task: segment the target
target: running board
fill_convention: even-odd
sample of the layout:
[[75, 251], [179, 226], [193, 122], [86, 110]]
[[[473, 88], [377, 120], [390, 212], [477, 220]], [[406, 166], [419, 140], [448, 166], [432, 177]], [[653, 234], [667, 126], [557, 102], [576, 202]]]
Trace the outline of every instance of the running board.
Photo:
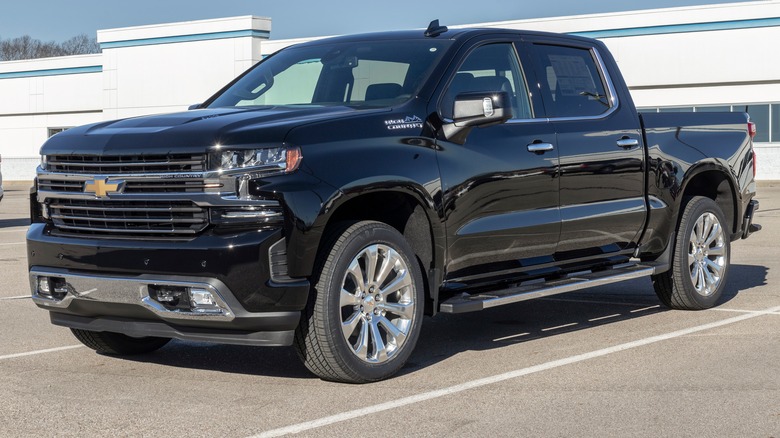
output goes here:
[[487, 292], [471, 295], [467, 293], [448, 299], [440, 304], [440, 312], [447, 313], [463, 313], [483, 310], [489, 308], [574, 291], [652, 275], [663, 271], [665, 267], [660, 264], [650, 264], [626, 263], [604, 270], [593, 272], [589, 271], [571, 274], [563, 278], [544, 282], [526, 283], [509, 289]]

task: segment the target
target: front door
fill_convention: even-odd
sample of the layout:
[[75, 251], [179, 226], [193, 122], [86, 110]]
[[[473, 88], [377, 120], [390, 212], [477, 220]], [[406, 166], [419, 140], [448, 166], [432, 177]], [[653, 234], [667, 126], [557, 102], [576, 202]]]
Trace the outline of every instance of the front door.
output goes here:
[[514, 276], [537, 265], [549, 263], [558, 243], [560, 224], [558, 189], [558, 154], [554, 129], [546, 119], [535, 117], [536, 105], [532, 105], [533, 96], [529, 93], [526, 79], [513, 43], [490, 41], [476, 47], [463, 57], [457, 71], [453, 73], [438, 105], [443, 120], [451, 119], [454, 99], [459, 93], [483, 91], [507, 91], [512, 98], [514, 119], [503, 124], [472, 129], [463, 145], [439, 140], [439, 163], [443, 190], [442, 207], [448, 238], [448, 246], [445, 277], [448, 287], [468, 286]]

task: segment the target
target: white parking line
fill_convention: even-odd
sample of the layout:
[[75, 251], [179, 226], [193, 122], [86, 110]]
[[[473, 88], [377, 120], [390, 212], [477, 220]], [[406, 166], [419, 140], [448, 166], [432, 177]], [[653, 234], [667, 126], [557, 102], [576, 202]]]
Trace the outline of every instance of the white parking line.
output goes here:
[[266, 431], [252, 437], [256, 438], [275, 437], [298, 433], [365, 416], [373, 416], [381, 412], [451, 395], [465, 391], [540, 372], [648, 345], [736, 323], [761, 316], [766, 314], [780, 311], [780, 306], [757, 312], [753, 312], [715, 322], [675, 331], [569, 357], [480, 379], [469, 381], [456, 385], [374, 405], [272, 430]]
[[0, 297], [0, 301], [7, 300], [17, 300], [22, 299], [31, 298], [31, 295], [21, 295], [23, 296], [4, 297]]
[[0, 243], [0, 246], [4, 246], [19, 245], [23, 245], [27, 243], [25, 242], [16, 242], [12, 243]]
[[12, 354], [0, 356], [0, 360], [12, 359], [15, 358], [34, 355], [49, 353], [58, 352], [83, 347], [83, 345], [72, 345], [70, 346], [53, 348], [49, 349], [39, 350], [27, 352]]
[[511, 339], [529, 335], [531, 333], [526, 332], [524, 333], [523, 333], [512, 335], [494, 339], [492, 340], [495, 342]]
[[1, 230], [0, 229], [0, 233], [20, 232], [25, 232], [27, 231], [27, 227], [23, 228], [13, 229]]
[[761, 315], [780, 315], [780, 312], [763, 311], [747, 310], [736, 309], [720, 308], [712, 308], [711, 311], [729, 312], [742, 313], [756, 314]]
[[574, 326], [578, 325], [578, 323], [570, 323], [566, 324], [553, 327], [541, 329], [542, 332], [550, 331], [563, 328]]
[[630, 311], [630, 313], [635, 313], [649, 310], [653, 309], [658, 308], [661, 306], [659, 305], [653, 305], [655, 306], [651, 306], [633, 310]]
[[594, 322], [607, 319], [621, 316], [621, 314], [611, 314], [613, 315], [609, 315], [596, 318], [589, 319], [588, 322]]

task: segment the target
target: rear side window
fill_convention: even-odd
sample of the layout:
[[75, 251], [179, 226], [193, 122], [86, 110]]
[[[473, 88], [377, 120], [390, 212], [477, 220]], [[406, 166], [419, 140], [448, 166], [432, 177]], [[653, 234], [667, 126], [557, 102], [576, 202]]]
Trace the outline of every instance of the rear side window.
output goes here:
[[592, 51], [587, 49], [552, 45], [535, 44], [534, 47], [538, 58], [539, 74], [541, 81], [541, 91], [549, 117], [579, 117], [598, 116], [608, 111], [612, 105], [603, 76]]

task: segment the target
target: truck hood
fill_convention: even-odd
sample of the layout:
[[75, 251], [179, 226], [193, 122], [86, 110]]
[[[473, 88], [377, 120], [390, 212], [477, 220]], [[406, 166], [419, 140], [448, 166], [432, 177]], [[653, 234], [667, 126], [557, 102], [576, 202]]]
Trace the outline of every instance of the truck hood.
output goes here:
[[214, 145], [280, 145], [292, 127], [332, 119], [339, 119], [358, 114], [372, 114], [389, 111], [385, 108], [381, 109], [359, 110], [343, 106], [333, 107], [313, 107], [299, 108], [270, 107], [204, 109], [170, 114], [140, 117], [99, 123], [70, 129], [52, 137], [41, 147], [41, 154], [130, 155], [143, 154], [202, 153]]

